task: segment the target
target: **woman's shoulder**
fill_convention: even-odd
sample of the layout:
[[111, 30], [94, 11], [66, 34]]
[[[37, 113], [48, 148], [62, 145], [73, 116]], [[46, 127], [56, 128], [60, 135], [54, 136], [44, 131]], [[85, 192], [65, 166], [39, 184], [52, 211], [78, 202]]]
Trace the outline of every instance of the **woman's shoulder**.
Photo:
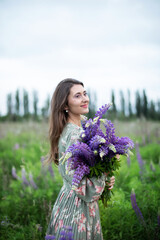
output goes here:
[[71, 123], [67, 123], [64, 129], [63, 130], [62, 135], [64, 136], [68, 136], [74, 134], [72, 135], [76, 134], [80, 134], [82, 130], [82, 127], [79, 127], [78, 125]]
[[60, 147], [66, 148], [70, 145], [74, 143], [77, 139], [79, 139], [82, 129], [82, 128], [76, 125], [71, 123], [67, 123], [63, 130], [59, 140], [59, 149], [61, 149]]

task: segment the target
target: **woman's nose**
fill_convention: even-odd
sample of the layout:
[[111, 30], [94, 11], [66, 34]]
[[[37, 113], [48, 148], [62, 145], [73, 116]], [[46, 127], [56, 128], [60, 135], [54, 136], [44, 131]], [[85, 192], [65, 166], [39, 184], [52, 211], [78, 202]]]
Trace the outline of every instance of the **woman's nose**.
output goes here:
[[88, 96], [83, 96], [82, 101], [84, 102], [88, 102], [89, 100]]

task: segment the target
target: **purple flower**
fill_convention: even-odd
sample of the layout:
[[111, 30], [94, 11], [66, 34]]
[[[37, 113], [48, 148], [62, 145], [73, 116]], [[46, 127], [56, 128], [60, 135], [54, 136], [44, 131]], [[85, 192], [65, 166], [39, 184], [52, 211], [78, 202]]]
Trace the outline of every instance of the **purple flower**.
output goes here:
[[101, 119], [102, 117], [108, 110], [111, 106], [113, 104], [110, 103], [108, 104], [106, 104], [100, 108], [99, 109], [96, 113], [95, 116], [98, 117], [98, 115]]
[[60, 240], [75, 240], [73, 238], [72, 227], [68, 226], [63, 226], [62, 230], [60, 231], [60, 235], [61, 235], [59, 239]]
[[140, 170], [140, 175], [142, 175], [144, 171], [144, 163], [140, 154], [139, 147], [139, 145], [140, 144], [136, 143], [136, 147], [137, 159], [139, 164]]
[[55, 239], [57, 238], [53, 235], [46, 235], [45, 238], [46, 240]]
[[89, 166], [88, 166], [85, 164], [81, 164], [83, 163], [79, 164], [74, 173], [74, 175], [72, 181], [72, 185], [73, 187], [72, 186], [73, 190], [76, 186], [77, 188], [80, 182], [84, 176], [89, 174], [90, 172]]
[[23, 185], [24, 184], [28, 186], [29, 184], [29, 182], [26, 177], [26, 172], [24, 167], [23, 167], [21, 172], [22, 178]]
[[145, 222], [142, 214], [137, 204], [136, 200], [136, 196], [133, 190], [132, 190], [130, 198], [131, 198], [131, 203], [134, 210], [141, 223], [145, 225]]
[[29, 179], [31, 186], [35, 189], [37, 189], [38, 188], [35, 182], [34, 182], [32, 173], [29, 173]]
[[74, 144], [68, 148], [67, 152], [71, 152], [72, 154], [72, 158], [74, 155], [74, 158], [79, 159], [82, 161], [80, 162], [85, 161], [89, 166], [93, 166], [94, 164], [94, 156], [93, 152], [87, 144], [82, 142], [77, 142], [77, 144]]
[[130, 151], [134, 146], [133, 142], [130, 138], [126, 137], [117, 137], [115, 134], [115, 129], [113, 124], [110, 120], [102, 119], [103, 113], [104, 115], [111, 105], [112, 104], [107, 104], [97, 111], [97, 112], [93, 119], [83, 121], [82, 125], [83, 129], [80, 140], [75, 143], [68, 148], [64, 155], [60, 160], [63, 165], [67, 159], [67, 167], [68, 173], [70, 170], [74, 170], [74, 174], [72, 183], [73, 187], [77, 187], [82, 179], [86, 175], [99, 177], [105, 172], [110, 172], [113, 176], [113, 171], [116, 171], [120, 165], [119, 161], [116, 157], [117, 154], [124, 155], [129, 155]]
[[40, 161], [41, 159], [41, 162], [42, 164], [45, 159], [44, 155], [43, 157], [42, 155]]
[[49, 171], [51, 176], [54, 177], [54, 172], [51, 164], [49, 164], [48, 168], [48, 172]]
[[16, 168], [14, 167], [12, 167], [12, 177], [16, 179], [21, 179], [17, 176], [16, 172]]
[[98, 150], [99, 149], [99, 145], [101, 145], [105, 143], [106, 142], [105, 138], [102, 137], [98, 135], [95, 135], [94, 138], [93, 136], [89, 142], [89, 145], [92, 151], [93, 150]]
[[19, 142], [18, 144], [17, 142], [14, 146], [14, 149], [17, 150], [20, 148]]

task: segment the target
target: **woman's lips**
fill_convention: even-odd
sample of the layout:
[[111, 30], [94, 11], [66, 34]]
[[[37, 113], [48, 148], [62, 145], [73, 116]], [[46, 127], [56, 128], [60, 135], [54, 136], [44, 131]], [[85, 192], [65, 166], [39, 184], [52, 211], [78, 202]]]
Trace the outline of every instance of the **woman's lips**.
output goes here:
[[88, 108], [88, 105], [83, 105], [80, 107], [87, 108]]

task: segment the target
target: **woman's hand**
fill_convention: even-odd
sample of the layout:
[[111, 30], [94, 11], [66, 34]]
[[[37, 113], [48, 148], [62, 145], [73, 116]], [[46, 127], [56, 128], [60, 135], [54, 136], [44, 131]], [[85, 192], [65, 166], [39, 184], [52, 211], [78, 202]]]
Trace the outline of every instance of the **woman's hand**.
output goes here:
[[107, 185], [111, 187], [107, 189], [111, 190], [112, 189], [115, 182], [115, 177], [113, 175], [110, 179], [110, 180], [109, 184], [107, 181], [106, 184]]
[[[110, 186], [111, 187], [107, 189], [111, 190], [112, 189], [115, 182], [115, 177], [113, 175], [110, 179], [110, 182], [106, 181], [106, 185]], [[109, 173], [105, 173], [106, 177]]]

